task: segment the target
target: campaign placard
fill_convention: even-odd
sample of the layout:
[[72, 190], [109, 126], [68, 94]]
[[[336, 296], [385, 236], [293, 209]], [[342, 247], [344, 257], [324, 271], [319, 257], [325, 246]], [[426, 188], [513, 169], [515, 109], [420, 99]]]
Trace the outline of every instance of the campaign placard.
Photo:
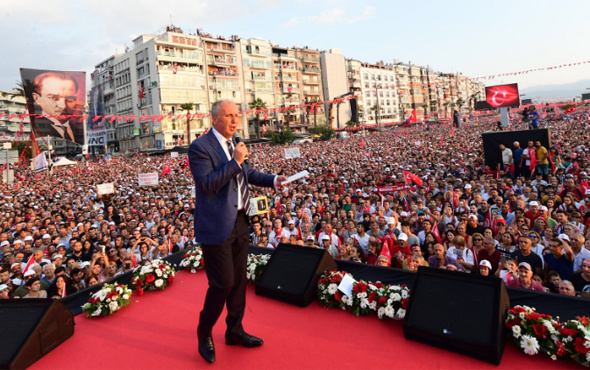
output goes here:
[[112, 183], [103, 183], [105, 184], [101, 184], [97, 185], [97, 194], [100, 195], [110, 194], [114, 193], [114, 184]]
[[138, 174], [138, 180], [139, 186], [158, 186], [159, 184], [159, 176], [157, 172], [152, 172], [154, 173], [142, 173]]

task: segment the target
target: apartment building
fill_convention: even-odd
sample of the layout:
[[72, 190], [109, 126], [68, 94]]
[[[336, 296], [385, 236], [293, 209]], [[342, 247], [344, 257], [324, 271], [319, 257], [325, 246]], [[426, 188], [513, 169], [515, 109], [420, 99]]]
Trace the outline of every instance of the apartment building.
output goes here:
[[[12, 92], [8, 92], [0, 91], [0, 116], [0, 135], [9, 138], [9, 141], [14, 140], [20, 127], [21, 121], [20, 116], [26, 112], [26, 100], [24, 97], [12, 95]], [[31, 128], [30, 119], [27, 117], [23, 119], [23, 130], [24, 134], [22, 139], [26, 141], [29, 137]]]
[[295, 132], [307, 132], [307, 127], [302, 121], [302, 114], [301, 109], [295, 107], [305, 103], [302, 98], [300, 61], [296, 58], [294, 49], [284, 48], [274, 44], [272, 49], [273, 69], [275, 86], [274, 87], [275, 97], [278, 110], [275, 115], [280, 128], [289, 129]]
[[361, 90], [364, 97], [365, 116], [364, 124], [379, 126], [400, 121], [399, 97], [398, 88], [396, 81], [396, 72], [393, 64], [371, 64], [363, 63], [360, 68], [361, 84]]
[[[277, 108], [275, 96], [275, 87], [273, 67], [272, 45], [268, 41], [252, 38], [240, 40], [242, 59], [243, 77], [243, 81], [245, 89], [244, 100], [247, 112], [253, 109], [251, 105], [253, 101], [260, 99], [264, 104], [265, 110], [271, 110]], [[252, 138], [263, 136], [263, 131], [271, 127], [276, 127], [276, 121], [273, 114], [266, 112], [260, 113], [249, 113], [246, 117], [249, 137]], [[260, 128], [257, 126], [260, 120]]]
[[[324, 101], [331, 101], [340, 97], [349, 96], [353, 94], [350, 90], [347, 74], [347, 69], [346, 60], [339, 50], [334, 48], [328, 51], [320, 51], [320, 60], [323, 94]], [[352, 118], [350, 103], [347, 101], [339, 104], [325, 104], [327, 125], [334, 129], [341, 129], [346, 127], [346, 123]]]
[[301, 48], [295, 47], [294, 49], [296, 58], [298, 59], [301, 71], [301, 81], [303, 102], [307, 107], [303, 110], [302, 123], [306, 124], [308, 128], [316, 126], [325, 125], [326, 121], [325, 117], [325, 113], [323, 105], [309, 106], [315, 103], [323, 101], [322, 84], [320, 57], [320, 52], [307, 47]]

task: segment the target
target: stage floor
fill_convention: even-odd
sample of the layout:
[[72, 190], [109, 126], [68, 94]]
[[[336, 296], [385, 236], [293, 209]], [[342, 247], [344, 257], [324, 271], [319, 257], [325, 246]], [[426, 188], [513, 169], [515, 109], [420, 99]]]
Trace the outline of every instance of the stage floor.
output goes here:
[[[193, 274], [183, 271], [178, 273], [173, 284], [163, 291], [149, 292], [142, 296], [134, 295], [131, 304], [114, 315], [98, 318], [87, 318], [82, 315], [76, 316], [75, 335], [34, 364], [30, 369], [192, 369], [196, 368], [243, 369], [381, 369], [389, 368], [428, 369], [498, 369], [495, 365], [416, 342], [404, 339], [401, 321], [378, 320], [377, 316], [357, 317], [347, 311], [323, 309], [316, 301], [305, 309], [256, 295], [253, 287], [249, 287], [244, 326], [248, 332], [264, 339], [265, 345], [251, 349], [224, 345], [224, 314], [214, 329], [213, 335], [216, 346], [216, 363], [209, 365], [198, 355], [196, 333], [198, 314], [202, 306], [207, 285], [204, 270]], [[551, 360], [541, 356], [528, 356], [517, 350], [513, 343], [507, 343], [500, 368], [539, 369], [580, 368], [574, 364]]]

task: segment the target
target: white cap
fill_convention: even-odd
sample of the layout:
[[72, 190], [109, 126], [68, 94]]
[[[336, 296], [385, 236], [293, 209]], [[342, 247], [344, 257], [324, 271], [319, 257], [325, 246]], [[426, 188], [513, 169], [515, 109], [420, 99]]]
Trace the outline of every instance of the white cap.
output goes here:
[[57, 254], [53, 256], [53, 260], [57, 260], [55, 259], [59, 258], [63, 259], [63, 256], [60, 254]]
[[548, 208], [545, 206], [543, 205], [539, 207], [539, 211], [548, 211]]
[[11, 245], [10, 244], [8, 241], [4, 241], [0, 243], [0, 247], [3, 247], [7, 245]]
[[322, 241], [326, 240], [330, 240], [330, 236], [329, 236], [325, 234], [324, 234], [321, 239]]
[[32, 241], [35, 239], [31, 236], [29, 235], [25, 237], [24, 239], [25, 243], [27, 241]]
[[288, 225], [295, 225], [295, 221], [293, 220], [289, 220], [288, 223]]
[[477, 215], [473, 214], [470, 214], [468, 218], [471, 219], [476, 219], [476, 220], [478, 219]]
[[403, 233], [400, 233], [400, 235], [398, 237], [399, 240], [402, 240], [407, 241], [408, 239], [408, 238], [407, 234]]
[[466, 189], [468, 189], [472, 188], [471, 184], [467, 184], [463, 187]]
[[409, 213], [404, 211], [403, 210], [400, 214], [401, 217], [408, 217], [409, 215]]
[[314, 236], [310, 235], [307, 237], [307, 240], [315, 240]]
[[538, 208], [539, 204], [537, 201], [531, 201], [529, 204], [529, 206], [537, 206]]
[[34, 270], [30, 269], [28, 271], [24, 273], [24, 277], [26, 277], [31, 276], [36, 274]]
[[395, 222], [395, 218], [393, 217], [388, 217], [387, 216], [386, 221], [388, 225], [390, 224], [394, 224]]
[[491, 263], [487, 260], [482, 260], [479, 265], [481, 268], [481, 266], [485, 266], [489, 269], [491, 270], [492, 268]]
[[558, 238], [565, 240], [567, 240], [569, 242], [570, 240], [568, 235], [564, 234], [560, 234], [559, 233]]
[[7, 289], [8, 289], [8, 285], [4, 284], [0, 284], [0, 291]]
[[41, 237], [44, 239], [47, 239], [51, 237], [49, 234], [45, 234]]
[[80, 268], [83, 269], [86, 267], [90, 266], [90, 262], [86, 261], [85, 261], [81, 263]]

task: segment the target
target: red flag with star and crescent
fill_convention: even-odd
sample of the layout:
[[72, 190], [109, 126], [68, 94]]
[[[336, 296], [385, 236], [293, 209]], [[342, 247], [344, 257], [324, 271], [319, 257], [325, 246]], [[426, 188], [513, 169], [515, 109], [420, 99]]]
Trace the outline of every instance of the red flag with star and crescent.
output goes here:
[[403, 171], [405, 182], [407, 184], [413, 181], [416, 185], [421, 186], [423, 185], [423, 183], [420, 177], [407, 171]]

